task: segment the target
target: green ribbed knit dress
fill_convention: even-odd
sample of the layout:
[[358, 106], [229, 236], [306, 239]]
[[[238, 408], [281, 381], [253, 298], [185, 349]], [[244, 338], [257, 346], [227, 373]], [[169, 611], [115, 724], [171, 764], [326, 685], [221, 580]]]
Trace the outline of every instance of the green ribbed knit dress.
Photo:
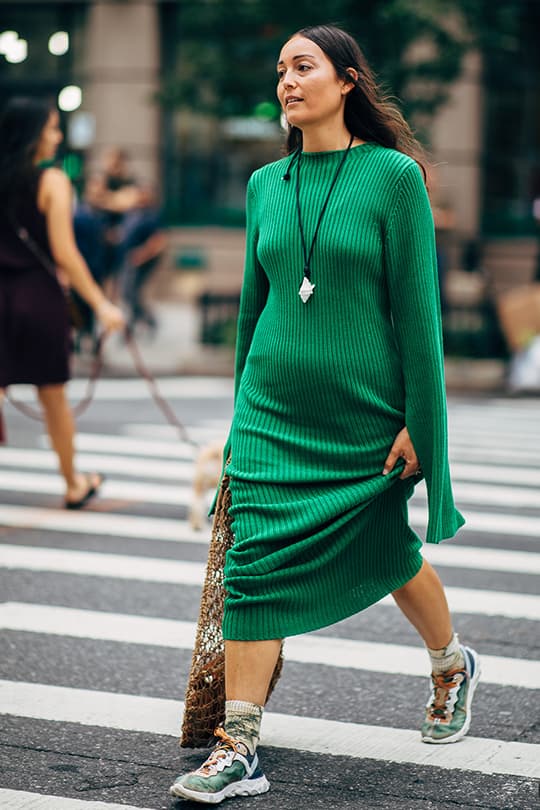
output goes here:
[[[326, 626], [366, 608], [411, 579], [421, 567], [421, 541], [408, 525], [407, 502], [414, 488], [411, 478], [401, 481], [402, 462], [387, 477], [382, 475], [383, 464], [397, 434], [406, 424], [426, 478], [429, 502], [428, 543], [452, 536], [464, 521], [453, 503], [447, 454], [446, 406], [434, 236], [430, 206], [419, 167], [410, 157], [371, 142], [349, 151], [323, 218], [311, 262], [314, 294], [305, 305], [297, 293], [303, 278], [303, 256], [295, 202], [296, 163], [289, 183], [282, 180], [289, 159], [280, 160], [255, 171], [248, 185], [246, 262], [238, 325], [235, 407], [228, 447], [234, 542], [225, 564], [224, 639], [249, 640], [281, 638]], [[308, 247], [343, 150], [303, 154], [301, 168], [301, 208]]]

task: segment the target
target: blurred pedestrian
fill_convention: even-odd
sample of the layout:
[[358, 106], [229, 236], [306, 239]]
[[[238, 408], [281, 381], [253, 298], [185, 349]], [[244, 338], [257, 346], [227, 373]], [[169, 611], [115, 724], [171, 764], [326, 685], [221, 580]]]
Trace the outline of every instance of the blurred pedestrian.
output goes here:
[[102, 279], [111, 295], [115, 296], [119, 293], [118, 284], [118, 277], [123, 265], [125, 254], [125, 226], [126, 215], [140, 205], [141, 191], [130, 170], [127, 152], [116, 146], [107, 148], [102, 154], [100, 170], [91, 179], [91, 194], [93, 206], [100, 211], [104, 230], [105, 251], [102, 272]]
[[[217, 746], [199, 769], [175, 780], [172, 795], [214, 804], [232, 796], [256, 795], [269, 789], [256, 754], [263, 706], [284, 637], [315, 630], [358, 612], [390, 593], [424, 640], [431, 660], [432, 689], [420, 734], [425, 743], [448, 743], [463, 738], [469, 728], [471, 701], [479, 676], [477, 653], [458, 643], [440, 579], [421, 555], [421, 541], [407, 523], [407, 501], [422, 473], [426, 478], [429, 506], [428, 543], [452, 536], [464, 522], [453, 502], [449, 473], [441, 327], [433, 221], [419, 160], [421, 150], [398, 110], [380, 95], [371, 71], [353, 38], [333, 25], [301, 29], [283, 46], [278, 63], [278, 97], [288, 122], [287, 157], [255, 171], [248, 185], [246, 264], [238, 327], [235, 409], [228, 447], [233, 545], [226, 559], [224, 619], [226, 703], [224, 728], [216, 730]], [[349, 708], [350, 720], [360, 718], [361, 703]]]
[[[97, 203], [101, 189], [101, 185], [96, 178], [90, 177], [84, 186], [82, 197], [77, 200], [73, 221], [76, 244], [85, 261], [95, 281], [102, 287], [105, 279], [106, 255], [105, 228], [105, 218]], [[87, 334], [95, 337], [95, 319], [93, 311], [76, 293], [71, 293], [75, 296], [82, 323], [78, 325], [77, 333], [77, 343], [80, 344], [80, 338]]]
[[151, 330], [156, 329], [156, 320], [143, 298], [144, 288], [150, 279], [164, 252], [167, 244], [167, 238], [163, 228], [161, 214], [157, 206], [156, 195], [149, 186], [140, 187], [139, 207], [127, 215], [125, 223], [124, 249], [125, 255], [123, 274], [123, 299], [129, 308], [130, 314], [128, 322], [131, 330], [135, 328], [138, 323], [142, 323]]
[[98, 473], [83, 474], [77, 471], [74, 458], [74, 419], [67, 399], [65, 385], [69, 377], [70, 328], [66, 298], [57, 277], [51, 271], [56, 264], [77, 292], [91, 307], [105, 330], [118, 330], [125, 324], [121, 311], [107, 300], [92, 276], [75, 243], [72, 221], [72, 187], [66, 175], [56, 168], [42, 168], [41, 163], [52, 161], [62, 138], [58, 111], [43, 99], [15, 98], [7, 103], [0, 118], [0, 300], [0, 396], [12, 384], [24, 383], [36, 385], [52, 447], [57, 455], [60, 469], [65, 481], [65, 507], [72, 509], [83, 507], [98, 490], [103, 479]]

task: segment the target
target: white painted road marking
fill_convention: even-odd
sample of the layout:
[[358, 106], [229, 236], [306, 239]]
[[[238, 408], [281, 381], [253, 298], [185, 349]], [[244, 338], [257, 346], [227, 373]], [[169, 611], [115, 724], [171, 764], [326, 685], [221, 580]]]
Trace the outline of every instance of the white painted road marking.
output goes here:
[[[123, 455], [103, 450], [103, 452], [78, 452], [78, 461], [82, 469], [96, 469], [106, 473], [113, 473], [122, 477], [160, 478], [166, 480], [190, 481], [193, 475], [194, 467], [193, 460], [169, 460], [156, 457], [152, 460], [147, 456], [136, 458], [135, 453]], [[454, 482], [470, 481], [508, 485], [520, 485], [526, 487], [540, 487], [540, 469], [531, 467], [517, 466], [490, 466], [483, 464], [456, 462], [451, 465], [452, 478]], [[53, 451], [22, 448], [0, 447], [0, 467], [17, 467], [33, 469], [57, 470], [57, 459]], [[171, 446], [172, 440], [164, 446]]]
[[[151, 645], [176, 649], [192, 650], [194, 644], [196, 625], [191, 622], [33, 604], [17, 603], [0, 604], [0, 625], [2, 629], [21, 632], [40, 633], [123, 643]], [[429, 660], [424, 648], [405, 645], [387, 644], [324, 636], [319, 634], [306, 634], [286, 639], [285, 644], [285, 659], [295, 662], [427, 678], [429, 672]], [[531, 689], [540, 689], [540, 662], [531, 660], [482, 655], [482, 682]]]
[[0, 544], [0, 567], [4, 568], [62, 573], [83, 576], [95, 576], [152, 582], [200, 586], [204, 582], [205, 564], [195, 562], [137, 556], [60, 549], [38, 548], [5, 544]]
[[[406, 763], [490, 774], [506, 774], [531, 778], [540, 778], [540, 745], [504, 741], [487, 738], [467, 737], [456, 745], [446, 746], [425, 745], [421, 742], [418, 730], [398, 729], [279, 714], [268, 712], [263, 719], [261, 744], [330, 755]], [[0, 713], [58, 722], [64, 722], [173, 736], [179, 736], [183, 706], [180, 701], [61, 687], [0, 680]]]
[[103, 513], [90, 511], [72, 512], [66, 510], [41, 508], [0, 504], [0, 525], [22, 528], [62, 532], [131, 538], [142, 538], [150, 541], [155, 540], [171, 542], [187, 542], [208, 545], [209, 531], [195, 532], [186, 520], [156, 518], [110, 513]]
[[[213, 401], [219, 398], [232, 400], [234, 391], [234, 382], [232, 378], [226, 377], [195, 377], [158, 377], [156, 382], [160, 392], [164, 397], [183, 400], [188, 399], [209, 399]], [[101, 379], [97, 385], [94, 397], [95, 401], [120, 401], [144, 400], [149, 399], [150, 395], [147, 382], [141, 378], [118, 378], [116, 379]], [[35, 387], [26, 385], [12, 386], [14, 399], [31, 403], [36, 401]], [[69, 398], [80, 399], [86, 392], [86, 380], [74, 379], [68, 383]]]
[[[172, 485], [135, 481], [105, 480], [100, 489], [100, 497], [104, 498], [128, 500], [134, 503], [148, 503], [175, 506], [188, 505], [192, 496], [192, 487], [180, 484]], [[26, 472], [12, 471], [0, 471], [0, 490], [16, 492], [35, 493], [62, 496], [65, 488], [65, 484], [58, 475], [41, 474]]]
[[139, 808], [131, 805], [82, 800], [51, 795], [43, 795], [29, 792], [4, 789], [0, 788], [0, 807], [4, 810], [149, 810], [149, 808]]
[[[151, 459], [105, 453], [88, 453], [82, 452], [77, 454], [77, 461], [81, 470], [97, 470], [103, 473], [112, 473], [121, 477], [157, 478], [169, 481], [191, 481], [195, 464], [191, 461]], [[27, 468], [33, 470], [40, 469], [57, 471], [58, 463], [56, 455], [52, 451], [15, 448], [0, 448], [0, 467], [14, 467]]]
[[[155, 582], [187, 584], [200, 584], [204, 574], [204, 564], [178, 560], [127, 555], [5, 544], [0, 544], [0, 567], [94, 576], [114, 577]], [[493, 571], [534, 575], [540, 574], [540, 554], [487, 548], [480, 548], [442, 544], [437, 546], [424, 544], [422, 555], [438, 568], [446, 566], [460, 569]]]
[[[105, 536], [132, 537], [169, 541], [208, 543], [208, 534], [193, 531], [187, 521], [87, 511], [76, 513], [71, 513], [57, 509], [41, 508], [0, 503], [0, 525], [32, 529], [94, 534]], [[469, 531], [480, 533], [512, 535], [527, 539], [532, 545], [540, 542], [540, 517], [521, 516], [516, 514], [501, 514], [478, 512], [467, 510], [467, 525], [460, 530], [461, 536]], [[425, 525], [426, 510], [419, 506], [409, 506], [409, 514], [412, 525], [420, 528]]]

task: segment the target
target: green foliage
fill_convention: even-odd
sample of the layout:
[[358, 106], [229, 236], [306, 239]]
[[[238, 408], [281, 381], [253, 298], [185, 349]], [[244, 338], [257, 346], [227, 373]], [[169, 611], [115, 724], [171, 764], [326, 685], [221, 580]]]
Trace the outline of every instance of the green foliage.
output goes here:
[[[165, 106], [192, 109], [222, 118], [233, 115], [254, 115], [264, 104], [275, 103], [275, 65], [281, 45], [297, 29], [308, 25], [331, 22], [339, 24], [355, 35], [386, 89], [401, 99], [408, 115], [418, 112], [430, 116], [446, 97], [446, 88], [459, 72], [462, 57], [470, 41], [465, 31], [461, 6], [469, 1], [431, 0], [351, 0], [295, 0], [179, 0], [171, 14], [169, 36], [174, 56], [164, 80], [161, 101]], [[476, 20], [481, 14], [481, 0], [471, 0], [470, 20]], [[424, 46], [416, 53], [410, 49], [417, 41]]]

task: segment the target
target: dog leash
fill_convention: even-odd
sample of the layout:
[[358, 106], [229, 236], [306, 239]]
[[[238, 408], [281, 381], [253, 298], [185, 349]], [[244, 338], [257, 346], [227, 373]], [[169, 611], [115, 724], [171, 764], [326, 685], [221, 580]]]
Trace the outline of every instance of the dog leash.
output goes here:
[[[152, 399], [169, 424], [177, 429], [180, 439], [195, 448], [199, 447], [198, 443], [190, 436], [185, 426], [178, 418], [169, 403], [160, 392], [155, 378], [144, 363], [140, 349], [130, 329], [126, 327], [123, 334], [135, 368], [139, 376], [147, 383]], [[74, 416], [78, 417], [86, 411], [94, 399], [97, 384], [103, 369], [103, 346], [107, 335], [103, 334], [98, 337], [91, 370], [87, 382], [85, 394], [82, 398], [72, 409]], [[10, 395], [8, 390], [5, 395], [7, 399], [14, 408], [29, 418], [40, 422], [44, 421], [42, 413], [23, 402], [17, 400]], [[2, 416], [2, 409], [0, 405], [0, 444], [5, 443], [6, 439], [6, 434]]]

